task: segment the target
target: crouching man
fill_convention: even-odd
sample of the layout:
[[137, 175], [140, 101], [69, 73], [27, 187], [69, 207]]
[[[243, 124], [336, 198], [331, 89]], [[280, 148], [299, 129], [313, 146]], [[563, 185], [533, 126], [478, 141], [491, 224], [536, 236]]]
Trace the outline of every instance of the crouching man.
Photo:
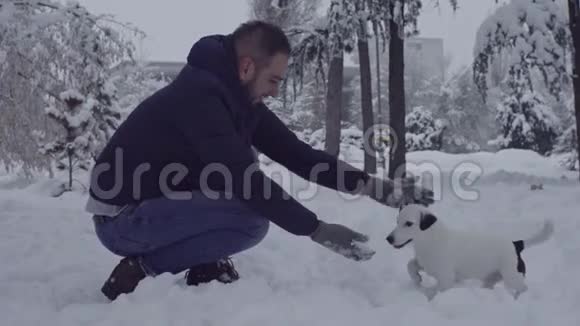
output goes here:
[[355, 243], [367, 241], [367, 237], [342, 225], [325, 223], [259, 170], [253, 147], [304, 179], [344, 193], [366, 195], [387, 206], [398, 208], [402, 202], [415, 202], [427, 205], [433, 202], [433, 193], [416, 186], [406, 179], [402, 181], [400, 195], [394, 195], [394, 181], [377, 179], [299, 140], [262, 101], [266, 96], [276, 96], [287, 67], [291, 49], [288, 39], [278, 27], [257, 20], [240, 25], [232, 34], [206, 36], [194, 44], [187, 58], [187, 62], [175, 80], [140, 103], [114, 134], [98, 158], [92, 173], [90, 195], [86, 208], [93, 216], [96, 232], [103, 245], [113, 253], [123, 257], [103, 285], [102, 292], [113, 301], [121, 294], [132, 292], [143, 278], [168, 272], [175, 274], [185, 271], [187, 284], [194, 285], [215, 280], [226, 283], [236, 281], [239, 277], [229, 257], [256, 245], [266, 236], [270, 221], [294, 235], [303, 236], [351, 259], [360, 261], [370, 259], [374, 252], [360, 250]]

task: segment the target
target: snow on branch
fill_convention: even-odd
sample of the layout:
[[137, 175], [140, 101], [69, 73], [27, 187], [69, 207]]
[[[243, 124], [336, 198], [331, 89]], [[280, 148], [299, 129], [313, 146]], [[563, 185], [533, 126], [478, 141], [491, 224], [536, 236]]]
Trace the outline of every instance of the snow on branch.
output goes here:
[[551, 0], [513, 0], [509, 3], [497, 9], [495, 13], [484, 21], [477, 32], [474, 54], [473, 75], [474, 81], [484, 96], [488, 92], [487, 77], [492, 61], [504, 51], [510, 54], [509, 66], [512, 72], [525, 77], [531, 86], [531, 74], [530, 70], [535, 69], [540, 72], [551, 94], [558, 97], [563, 85], [568, 79], [566, 67], [565, 55], [570, 43], [566, 15], [558, 3]]

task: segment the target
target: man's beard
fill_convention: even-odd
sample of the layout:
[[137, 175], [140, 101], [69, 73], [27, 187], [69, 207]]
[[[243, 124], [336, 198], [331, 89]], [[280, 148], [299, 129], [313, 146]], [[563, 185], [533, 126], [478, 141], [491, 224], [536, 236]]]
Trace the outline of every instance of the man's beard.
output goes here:
[[256, 77], [249, 81], [243, 86], [244, 90], [250, 101], [253, 105], [257, 104], [261, 101], [261, 97], [254, 93], [253, 91], [257, 82], [257, 77]]

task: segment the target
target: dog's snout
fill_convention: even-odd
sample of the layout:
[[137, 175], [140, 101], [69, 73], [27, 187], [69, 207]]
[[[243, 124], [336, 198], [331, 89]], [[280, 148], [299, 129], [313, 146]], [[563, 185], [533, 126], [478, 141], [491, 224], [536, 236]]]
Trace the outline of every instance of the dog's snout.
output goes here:
[[394, 239], [393, 235], [389, 235], [386, 239], [387, 240], [389, 244], [393, 244], [394, 240]]

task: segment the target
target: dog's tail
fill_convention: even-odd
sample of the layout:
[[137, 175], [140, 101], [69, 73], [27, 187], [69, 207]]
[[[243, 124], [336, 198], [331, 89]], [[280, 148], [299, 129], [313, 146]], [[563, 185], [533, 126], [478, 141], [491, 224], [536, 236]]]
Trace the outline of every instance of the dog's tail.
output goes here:
[[546, 220], [542, 229], [535, 234], [528, 238], [523, 240], [523, 244], [525, 248], [531, 247], [544, 242], [548, 240], [552, 235], [554, 231], [554, 226], [552, 221], [548, 220]]

